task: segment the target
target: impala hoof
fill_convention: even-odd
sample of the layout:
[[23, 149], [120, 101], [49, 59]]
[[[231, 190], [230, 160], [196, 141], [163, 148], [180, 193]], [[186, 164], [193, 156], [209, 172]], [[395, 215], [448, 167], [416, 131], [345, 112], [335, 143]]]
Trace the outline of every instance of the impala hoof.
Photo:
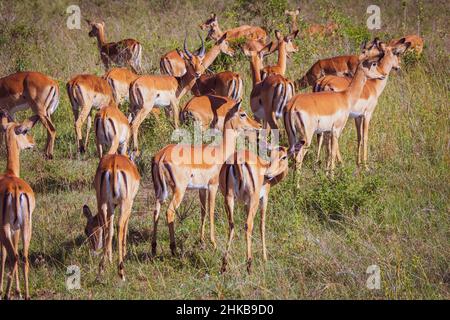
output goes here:
[[80, 146], [79, 149], [79, 153], [82, 154], [86, 152], [86, 150], [84, 146]]

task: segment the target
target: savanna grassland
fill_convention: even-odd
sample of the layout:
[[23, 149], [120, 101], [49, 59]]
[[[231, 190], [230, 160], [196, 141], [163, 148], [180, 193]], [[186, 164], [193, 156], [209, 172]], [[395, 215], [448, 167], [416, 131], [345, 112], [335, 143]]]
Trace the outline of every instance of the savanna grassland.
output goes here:
[[[21, 153], [21, 175], [36, 192], [37, 205], [33, 218], [33, 235], [31, 247], [31, 296], [36, 299], [311, 299], [425, 299], [448, 299], [450, 279], [450, 192], [449, 25], [450, 7], [447, 1], [375, 1], [381, 8], [382, 25], [380, 30], [370, 32], [366, 27], [366, 8], [374, 1], [289, 1], [285, 0], [173, 1], [16, 1], [2, 0], [0, 4], [0, 76], [27, 69], [40, 71], [58, 80], [61, 91], [61, 101], [53, 117], [57, 132], [55, 159], [47, 162], [42, 154], [47, 134], [39, 123], [33, 130], [39, 148]], [[72, 4], [79, 4], [82, 18], [105, 20], [107, 41], [116, 41], [125, 38], [136, 38], [143, 46], [143, 68], [146, 73], [159, 73], [159, 58], [163, 53], [181, 46], [187, 29], [191, 48], [199, 47], [198, 26], [212, 12], [216, 12], [223, 30], [243, 24], [259, 25], [267, 29], [273, 38], [275, 28], [286, 32], [289, 28], [283, 11], [301, 5], [299, 49], [288, 62], [288, 78], [300, 78], [317, 59], [358, 52], [361, 41], [376, 36], [386, 40], [419, 31], [425, 42], [423, 57], [405, 56], [401, 72], [392, 74], [380, 99], [372, 121], [369, 142], [369, 171], [357, 175], [355, 161], [356, 135], [353, 123], [349, 121], [340, 142], [344, 163], [338, 170], [334, 179], [327, 178], [323, 169], [314, 165], [314, 146], [302, 169], [301, 188], [296, 190], [292, 173], [272, 190], [268, 209], [267, 230], [268, 262], [263, 264], [259, 229], [254, 230], [254, 271], [248, 276], [245, 263], [244, 210], [239, 206], [236, 214], [236, 234], [228, 273], [219, 275], [222, 254], [225, 248], [228, 227], [222, 197], [218, 194], [216, 218], [217, 250], [208, 245], [202, 250], [199, 244], [200, 211], [197, 191], [189, 193], [176, 216], [176, 238], [179, 249], [179, 257], [171, 257], [164, 214], [160, 224], [158, 257], [150, 259], [150, 235], [152, 228], [153, 193], [150, 170], [151, 156], [170, 141], [172, 127], [165, 115], [148, 117], [141, 128], [140, 139], [143, 152], [137, 163], [143, 178], [130, 221], [128, 256], [125, 262], [127, 281], [122, 284], [117, 275], [115, 263], [109, 267], [102, 282], [96, 279], [99, 257], [90, 253], [84, 233], [83, 203], [95, 208], [95, 194], [92, 183], [98, 161], [92, 133], [87, 155], [77, 156], [72, 113], [64, 85], [72, 76], [82, 73], [104, 74], [95, 40], [88, 37], [88, 25], [82, 20], [81, 30], [68, 30], [66, 8]], [[220, 56], [211, 69], [218, 71], [228, 69], [240, 73], [244, 80], [244, 108], [249, 109], [251, 82], [249, 62], [240, 52], [235, 58]], [[341, 26], [335, 36], [309, 38], [304, 31], [311, 23], [325, 23], [330, 18]], [[69, 291], [65, 287], [66, 269], [71, 264], [81, 268], [81, 289]], [[372, 291], [366, 288], [366, 269], [371, 265], [379, 265], [381, 272], [381, 289]], [[6, 153], [1, 147], [0, 167], [4, 169]], [[22, 112], [16, 117], [21, 120], [30, 114]], [[276, 53], [268, 60], [275, 61]]]

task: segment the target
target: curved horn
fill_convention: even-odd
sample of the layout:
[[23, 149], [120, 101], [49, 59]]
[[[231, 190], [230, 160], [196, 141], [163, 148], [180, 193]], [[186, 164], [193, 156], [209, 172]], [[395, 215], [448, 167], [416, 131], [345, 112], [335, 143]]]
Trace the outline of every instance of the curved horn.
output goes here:
[[183, 46], [184, 51], [189, 58], [191, 59], [192, 57], [192, 55], [190, 51], [188, 50], [187, 45], [187, 33], [184, 40], [184, 48]]
[[199, 39], [200, 37], [202, 47], [201, 48], [199, 54], [200, 57], [204, 57], [205, 53], [205, 48], [204, 41], [200, 34], [201, 33], [198, 33]]

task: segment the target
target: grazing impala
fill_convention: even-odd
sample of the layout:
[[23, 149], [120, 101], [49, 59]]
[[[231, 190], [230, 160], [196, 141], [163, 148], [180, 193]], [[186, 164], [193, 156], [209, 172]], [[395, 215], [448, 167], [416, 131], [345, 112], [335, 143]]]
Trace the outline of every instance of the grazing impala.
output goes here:
[[86, 20], [89, 25], [90, 25], [91, 29], [89, 33], [89, 37], [96, 37], [101, 59], [104, 65], [105, 70], [108, 71], [111, 65], [126, 66], [131, 67], [134, 72], [137, 73], [141, 70], [141, 65], [142, 47], [140, 43], [133, 39], [127, 39], [116, 42], [107, 43], [105, 35], [105, 25], [104, 21], [97, 23]]
[[261, 211], [260, 226], [264, 261], [267, 261], [267, 257], [265, 237], [265, 220], [270, 188], [279, 182], [287, 175], [288, 169], [288, 160], [286, 148], [282, 147], [274, 147], [271, 152], [270, 161], [266, 161], [247, 150], [237, 152], [231, 157], [232, 161], [228, 161], [222, 166], [219, 178], [220, 184], [220, 189], [225, 198], [225, 206], [228, 218], [229, 228], [229, 233], [226, 251], [224, 255], [221, 271], [225, 272], [227, 267], [228, 259], [234, 234], [234, 203], [235, 199], [245, 204], [247, 217], [245, 225], [247, 246], [247, 270], [250, 274], [252, 262], [252, 235], [254, 219], [259, 206]]
[[[336, 57], [318, 60], [308, 71], [304, 76], [296, 81], [295, 82], [297, 89], [303, 89], [309, 86], [314, 86], [318, 80], [324, 76], [329, 74], [341, 76], [353, 76], [359, 63], [359, 57], [356, 55], [348, 55], [344, 56], [338, 56]], [[364, 45], [363, 53], [372, 58], [378, 57], [380, 53], [376, 45], [379, 39], [375, 39], [370, 46]]]
[[103, 155], [103, 145], [110, 145], [110, 149], [107, 154], [114, 154], [118, 152], [123, 155], [127, 153], [128, 143], [130, 136], [130, 126], [127, 118], [115, 104], [101, 108], [100, 110], [96, 115], [94, 120], [97, 150], [100, 160]]
[[169, 145], [158, 151], [152, 160], [152, 176], [154, 185], [156, 202], [154, 214], [154, 224], [152, 246], [152, 254], [156, 255], [157, 239], [157, 228], [161, 205], [167, 198], [169, 194], [168, 188], [171, 188], [173, 195], [167, 211], [167, 220], [170, 237], [170, 246], [172, 254], [176, 254], [176, 248], [174, 232], [174, 225], [175, 211], [179, 206], [187, 189], [199, 190], [199, 195], [201, 203], [201, 228], [200, 237], [202, 244], [204, 241], [205, 219], [207, 209], [206, 204], [207, 192], [209, 201], [210, 233], [212, 245], [216, 247], [214, 231], [214, 217], [215, 199], [218, 187], [220, 169], [223, 164], [234, 152], [239, 129], [256, 129], [260, 126], [239, 109], [241, 102], [237, 102], [227, 115], [225, 121], [222, 141], [218, 146], [202, 145]]
[[[367, 167], [368, 143], [368, 137], [369, 125], [379, 97], [383, 91], [387, 83], [388, 77], [392, 69], [397, 70], [400, 68], [400, 61], [399, 56], [405, 52], [409, 47], [411, 43], [407, 42], [404, 37], [396, 42], [395, 47], [387, 46], [383, 43], [378, 43], [379, 49], [383, 52], [383, 56], [379, 62], [378, 69], [385, 77], [381, 80], [371, 79], [367, 80], [357, 103], [350, 109], [349, 117], [355, 119], [355, 123], [357, 134], [357, 155], [356, 160], [359, 167], [362, 163], [366, 169]], [[334, 76], [326, 76], [318, 86], [318, 90], [323, 91], [331, 91], [338, 92], [346, 90], [352, 80], [351, 78], [341, 78]], [[319, 141], [318, 158], [319, 156], [321, 141]], [[361, 155], [363, 156], [361, 160]], [[339, 149], [338, 154], [339, 157]]]
[[[112, 90], [107, 81], [100, 77], [93, 75], [84, 74], [82, 75], [77, 75], [68, 82], [66, 86], [70, 100], [74, 117], [77, 140], [77, 148], [80, 153], [84, 153], [87, 147], [91, 123], [91, 111], [93, 106], [98, 110], [102, 107], [115, 103], [115, 102]], [[82, 126], [87, 119], [85, 143], [82, 142]]]
[[237, 102], [233, 99], [226, 97], [214, 95], [203, 95], [205, 96], [193, 97], [180, 112], [180, 119], [183, 124], [189, 119], [193, 119], [199, 122], [203, 131], [209, 128], [214, 128], [223, 131], [224, 121], [227, 114], [231, 111]]
[[399, 39], [394, 39], [390, 41], [388, 45], [391, 47], [394, 47], [400, 44], [402, 44], [403, 39], [406, 39], [403, 41], [407, 42], [411, 43], [411, 44], [408, 49], [416, 52], [417, 55], [421, 55], [424, 45], [424, 39], [417, 35], [408, 35], [404, 37]]
[[210, 94], [233, 98], [236, 101], [242, 98], [243, 90], [243, 82], [239, 74], [234, 72], [229, 71], [225, 71], [216, 74], [208, 75], [204, 74], [197, 80], [192, 88], [192, 93], [196, 96], [206, 95]]
[[288, 136], [290, 148], [290, 153], [295, 154], [296, 166], [298, 171], [300, 169], [305, 155], [311, 143], [314, 134], [322, 132], [330, 132], [331, 138], [331, 153], [327, 163], [327, 167], [333, 175], [338, 147], [338, 140], [346, 123], [348, 116], [352, 109], [358, 101], [367, 79], [383, 79], [387, 76], [377, 68], [377, 63], [369, 60], [366, 54], [362, 54], [359, 58], [360, 62], [350, 85], [344, 92], [325, 92], [298, 94], [291, 99], [284, 113], [284, 120], [285, 126]]
[[118, 273], [122, 280], [125, 280], [124, 263], [123, 261], [126, 255], [126, 249], [128, 228], [128, 224], [131, 213], [133, 202], [139, 188], [140, 176], [136, 167], [132, 161], [126, 155], [105, 155], [101, 160], [98, 166], [95, 177], [94, 182], [96, 193], [98, 213], [94, 216], [88, 206], [84, 204], [83, 212], [87, 220], [85, 232], [93, 251], [103, 249], [103, 254], [99, 266], [99, 274], [103, 274], [106, 258], [112, 263], [112, 242], [114, 230], [114, 212], [117, 205], [120, 209], [118, 227], [117, 243], [118, 247]]
[[[6, 110], [12, 118], [16, 112], [30, 108], [35, 115], [39, 116], [39, 119], [47, 131], [47, 142], [45, 154], [48, 159], [53, 158], [53, 153], [56, 131], [50, 117], [56, 110], [59, 102], [60, 94], [57, 82], [43, 74], [38, 72], [19, 72], [0, 79], [0, 110]], [[0, 139], [1, 144], [3, 139]]]
[[139, 154], [138, 143], [138, 131], [139, 127], [153, 107], [162, 107], [171, 106], [174, 118], [174, 126], [178, 128], [178, 122], [179, 114], [178, 105], [181, 98], [192, 88], [196, 81], [204, 72], [215, 59], [228, 45], [225, 34], [206, 54], [203, 39], [201, 48], [197, 56], [188, 51], [185, 38], [184, 45], [184, 52], [180, 52], [185, 60], [188, 72], [184, 76], [179, 79], [172, 76], [164, 75], [156, 75], [142, 76], [135, 80], [130, 87], [130, 109], [134, 116], [131, 125], [133, 138], [134, 150], [137, 155]]
[[293, 82], [278, 74], [272, 74], [262, 81], [261, 80], [262, 52], [256, 52], [252, 51], [250, 54], [250, 62], [252, 74], [253, 86], [250, 98], [250, 106], [256, 120], [258, 121], [262, 121], [264, 128], [278, 129], [277, 119], [281, 117], [283, 111], [287, 103], [294, 94], [294, 86]]
[[216, 14], [212, 13], [210, 17], [203, 23], [199, 25], [202, 30], [208, 30], [208, 34], [206, 39], [211, 39], [216, 41], [222, 37], [226, 32], [228, 40], [232, 40], [240, 38], [244, 38], [247, 40], [255, 40], [265, 44], [267, 36], [266, 31], [259, 27], [245, 25], [235, 28], [226, 30], [225, 32], [221, 32]]
[[286, 36], [284, 36], [276, 29], [275, 34], [278, 44], [278, 60], [276, 65], [264, 67], [261, 71], [261, 79], [264, 80], [268, 75], [273, 74], [278, 74], [284, 77], [286, 70], [286, 61], [287, 53], [297, 52], [298, 50], [297, 46], [294, 45], [293, 41], [298, 34], [298, 30], [297, 30]]
[[22, 124], [18, 124], [9, 120], [6, 114], [3, 111], [0, 115], [1, 121], [1, 128], [5, 133], [6, 137], [7, 157], [7, 168], [4, 174], [0, 176], [0, 243], [2, 258], [0, 269], [0, 297], [3, 293], [3, 285], [5, 266], [7, 256], [9, 259], [9, 267], [8, 280], [4, 298], [9, 300], [11, 291], [12, 282], [15, 276], [16, 282], [16, 292], [20, 297], [19, 269], [18, 271], [19, 253], [19, 245], [20, 237], [22, 237], [23, 247], [23, 269], [25, 284], [25, 299], [30, 299], [28, 278], [29, 268], [28, 254], [32, 231], [32, 214], [35, 208], [35, 198], [34, 193], [30, 186], [25, 181], [20, 178], [20, 150], [34, 147], [34, 139], [28, 133], [39, 118], [36, 114]]
[[309, 36], [313, 36], [317, 35], [322, 36], [329, 36], [334, 34], [338, 28], [338, 25], [334, 22], [328, 22], [328, 23], [324, 25], [318, 24], [312, 24], [306, 31]]

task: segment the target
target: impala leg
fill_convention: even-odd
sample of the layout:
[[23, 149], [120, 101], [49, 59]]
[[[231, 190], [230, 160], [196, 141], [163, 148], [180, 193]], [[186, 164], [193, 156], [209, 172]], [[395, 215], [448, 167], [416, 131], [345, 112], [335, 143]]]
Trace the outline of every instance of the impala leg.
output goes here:
[[85, 147], [82, 143], [82, 127], [88, 116], [90, 112], [91, 107], [89, 106], [81, 106], [81, 110], [78, 114], [78, 111], [74, 111], [75, 121], [75, 127], [77, 139], [77, 144], [78, 150], [81, 154], [85, 152]]
[[103, 156], [103, 147], [101, 143], [97, 142], [96, 145], [97, 149], [97, 153], [99, 157], [100, 160]]
[[113, 257], [112, 250], [112, 244], [114, 233], [114, 208], [109, 208], [108, 211], [108, 220], [107, 224], [108, 228], [107, 240], [108, 258], [110, 265], [112, 262], [112, 255]]
[[225, 201], [225, 207], [227, 215], [229, 227], [229, 231], [227, 245], [225, 253], [223, 259], [221, 270], [222, 273], [225, 272], [227, 267], [229, 255], [231, 250], [231, 246], [234, 235], [234, 196], [232, 192], [228, 191], [227, 192], [227, 193]]
[[161, 206], [161, 201], [158, 199], [156, 199], [155, 209], [153, 215], [153, 226], [152, 245], [152, 256], [155, 256], [156, 254], [157, 242], [157, 230], [160, 212]]
[[175, 129], [179, 127], [179, 101], [175, 99], [173, 100], [171, 100], [170, 104], [172, 109], [173, 115]]
[[92, 118], [91, 114], [92, 108], [88, 114], [86, 121], [86, 133], [84, 145], [85, 150], [87, 150], [88, 145], [89, 141], [89, 137], [92, 124]]
[[103, 235], [102, 239], [103, 245], [103, 252], [99, 266], [99, 275], [103, 274], [105, 266], [105, 261], [107, 257], [108, 252], [107, 243], [107, 238], [108, 234], [107, 229], [107, 223], [108, 213], [107, 204], [105, 203], [101, 205], [98, 215], [99, 213], [100, 222], [102, 229]]
[[266, 191], [264, 195], [260, 200], [261, 219], [260, 222], [260, 230], [262, 242], [263, 254], [263, 258], [266, 263], [267, 259], [266, 241], [265, 236], [265, 225], [266, 213], [268, 201], [268, 191], [269, 187], [267, 185], [266, 187]]
[[324, 134], [322, 133], [321, 133], [317, 134], [318, 149], [317, 150], [316, 164], [320, 163], [320, 154], [324, 138]]
[[127, 235], [126, 225], [131, 213], [131, 201], [126, 200], [121, 203], [120, 209], [120, 214], [118, 224], [118, 234], [117, 238], [118, 246], [118, 273], [122, 280], [125, 281], [124, 263], [123, 261], [125, 256], [124, 252], [124, 248], [126, 240], [125, 239]]
[[185, 187], [182, 191], [179, 187], [178, 189], [174, 191], [174, 192], [172, 200], [169, 205], [167, 212], [167, 221], [169, 230], [170, 242], [170, 248], [173, 256], [174, 255], [176, 254], [176, 246], [174, 228], [175, 212], [178, 208], [181, 203], [182, 200], [185, 192]]
[[130, 214], [126, 220], [125, 223], [124, 231], [125, 230], [123, 241], [123, 257], [125, 258], [127, 254], [127, 244], [128, 230], [129, 218], [131, 214], [131, 207], [130, 210]]
[[366, 116], [364, 117], [363, 130], [363, 147], [364, 145], [363, 160], [364, 167], [367, 171], [368, 169], [367, 161], [368, 159], [368, 143], [369, 127], [371, 116]]
[[357, 166], [360, 167], [361, 163], [361, 152], [363, 141], [362, 142], [363, 130], [363, 117], [358, 117], [356, 118], [355, 119], [355, 123], [357, 135], [357, 156], [356, 163], [357, 161]]
[[205, 227], [206, 207], [206, 201], [207, 195], [206, 190], [202, 189], [200, 189], [199, 192], [200, 201], [201, 205], [201, 225], [200, 236], [200, 240], [202, 247], [204, 244], [204, 239]]
[[1, 243], [2, 242], [5, 247], [7, 253], [9, 268], [10, 269], [7, 276], [7, 282], [5, 294], [4, 296], [5, 300], [9, 300], [10, 299], [12, 283], [14, 277], [17, 270], [18, 258], [18, 254], [15, 249], [13, 243], [11, 239], [2, 234], [0, 238]]
[[0, 275], [0, 300], [3, 295], [3, 291], [4, 273], [5, 267], [7, 254], [5, 246], [4, 247], [1, 243], [0, 245], [1, 251], [1, 256]]
[[210, 185], [209, 188], [208, 201], [209, 199], [209, 207], [210, 227], [210, 238], [214, 249], [216, 249], [215, 230], [214, 219], [215, 221], [214, 213], [215, 215], [214, 209], [215, 211], [215, 201], [218, 188], [218, 185]]
[[[18, 230], [14, 233], [13, 238], [13, 240], [15, 251], [18, 255], [19, 250], [20, 232], [21, 234], [20, 230]], [[16, 291], [15, 293], [20, 299], [21, 297], [20, 283], [19, 274], [19, 270], [17, 269], [15, 273]], [[18, 268], [19, 260], [18, 258], [17, 264], [17, 268]]]
[[56, 130], [54, 126], [54, 125], [49, 117], [45, 115], [39, 115], [40, 120], [42, 124], [43, 124], [47, 131], [47, 135], [46, 154], [47, 158], [52, 159], [53, 157], [54, 144], [56, 136]]
[[252, 255], [252, 236], [254, 219], [258, 206], [258, 200], [255, 200], [253, 198], [247, 208], [247, 219], [245, 227], [246, 232], [247, 252], [247, 269], [248, 273], [251, 273], [252, 261], [253, 260]]
[[336, 132], [332, 131], [331, 142], [331, 164], [330, 168], [331, 176], [332, 178], [334, 175], [335, 164], [337, 151], [338, 145], [338, 137]]
[[131, 130], [133, 138], [134, 150], [137, 156], [138, 154], [139, 156], [138, 137], [138, 131], [140, 126], [147, 116], [151, 110], [152, 110], [153, 106], [150, 108], [142, 108], [138, 111], [131, 124]]
[[29, 288], [29, 282], [28, 278], [29, 270], [29, 248], [31, 237], [31, 225], [27, 223], [25, 223], [23, 230], [22, 236], [23, 248], [23, 270], [25, 285], [25, 299], [28, 300], [30, 299]]
[[112, 142], [110, 149], [107, 154], [112, 155], [110, 154], [115, 154], [117, 153], [119, 148], [120, 142], [119, 136], [116, 134]]

